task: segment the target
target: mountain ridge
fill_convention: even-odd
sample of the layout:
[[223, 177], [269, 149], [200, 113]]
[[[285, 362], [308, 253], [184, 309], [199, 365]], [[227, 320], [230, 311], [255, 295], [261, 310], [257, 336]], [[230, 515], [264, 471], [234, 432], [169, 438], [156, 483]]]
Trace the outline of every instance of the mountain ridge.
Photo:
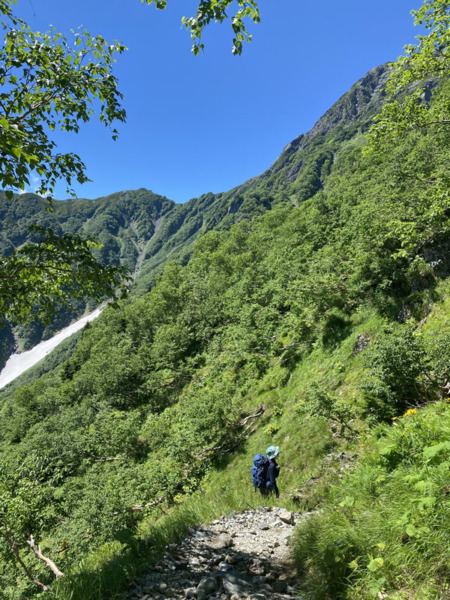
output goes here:
[[[48, 205], [45, 200], [33, 194], [17, 195], [12, 203], [0, 191], [0, 255], [7, 255], [27, 240], [27, 228], [35, 223], [53, 228], [56, 233], [76, 233], [96, 238], [103, 244], [101, 250], [95, 252], [98, 258], [107, 264], [124, 264], [135, 274], [132, 293], [140, 296], [150, 289], [166, 263], [173, 260], [186, 265], [196, 241], [207, 232], [214, 229], [225, 230], [243, 219], [250, 219], [267, 211], [279, 202], [297, 205], [311, 197], [324, 186], [342, 142], [356, 137], [366, 130], [371, 117], [378, 112], [384, 98], [383, 88], [389, 73], [388, 65], [381, 65], [369, 71], [335, 102], [307, 133], [301, 134], [285, 146], [281, 154], [267, 170], [228, 191], [215, 194], [210, 192], [180, 204], [144, 188], [120, 191], [95, 199], [80, 198], [53, 201], [53, 212], [47, 212]], [[29, 349], [41, 340], [50, 338], [54, 333], [94, 307], [91, 303], [74, 305], [73, 313], [62, 310], [48, 327], [36, 322], [13, 329], [20, 347], [12, 343], [11, 331], [0, 331], [0, 368], [13, 350]]]
[[[321, 123], [328, 132], [297, 143], [278, 165], [280, 169], [240, 190], [220, 195], [205, 194], [187, 207], [169, 205], [149, 250], [149, 260], [167, 262], [150, 291], [108, 310], [40, 368], [41, 378], [31, 374], [0, 392], [0, 443], [8, 523], [20, 557], [31, 573], [64, 600], [84, 600], [89, 597], [118, 598], [151, 564], [164, 559], [191, 527], [263, 502], [311, 516], [300, 520], [290, 549], [301, 577], [298, 582], [308, 600], [355, 600], [370, 596], [438, 600], [448, 592], [449, 569], [442, 556], [449, 556], [449, 506], [447, 501], [450, 413], [448, 399], [450, 326], [448, 202], [438, 194], [448, 182], [450, 131], [443, 125], [409, 130], [393, 139], [382, 138], [372, 152], [361, 152], [374, 86], [356, 91]], [[253, 458], [270, 445], [280, 446], [279, 500], [254, 494], [249, 473]], [[0, 569], [9, 600], [39, 595], [2, 539], [5, 560]], [[120, 204], [134, 195], [129, 192], [99, 214], [106, 241], [120, 243]], [[66, 575], [54, 582], [52, 573], [28, 551], [29, 532]], [[447, 80], [429, 98], [433, 116], [450, 93]], [[155, 233], [155, 220], [141, 221], [140, 240]], [[153, 275], [151, 269], [135, 280], [137, 285]], [[436, 220], [435, 202], [446, 211]]]

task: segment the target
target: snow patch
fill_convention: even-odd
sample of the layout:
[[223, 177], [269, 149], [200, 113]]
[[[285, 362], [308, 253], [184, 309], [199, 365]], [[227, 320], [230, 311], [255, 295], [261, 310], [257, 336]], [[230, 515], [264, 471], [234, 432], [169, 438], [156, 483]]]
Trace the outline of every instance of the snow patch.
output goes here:
[[81, 318], [62, 330], [50, 339], [40, 343], [30, 350], [22, 353], [18, 353], [11, 355], [0, 375], [0, 390], [30, 368], [35, 365], [43, 359], [63, 341], [84, 327], [85, 324], [92, 321], [98, 317], [102, 311], [104, 307], [99, 307], [91, 313]]

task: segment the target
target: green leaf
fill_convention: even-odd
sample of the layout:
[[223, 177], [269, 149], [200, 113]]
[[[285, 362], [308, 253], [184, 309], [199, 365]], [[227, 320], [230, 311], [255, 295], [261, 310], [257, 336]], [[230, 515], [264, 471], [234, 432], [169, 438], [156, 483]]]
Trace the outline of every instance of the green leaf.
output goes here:
[[450, 451], [450, 441], [447, 441], [423, 448], [423, 457], [425, 461], [429, 462], [441, 453], [445, 453]]
[[338, 506], [345, 507], [349, 507], [354, 506], [355, 500], [354, 498], [350, 496], [346, 496], [344, 500], [338, 504], [340, 505]]
[[405, 531], [410, 537], [415, 537], [418, 533], [418, 532], [417, 528], [411, 523], [406, 526]]
[[374, 572], [378, 570], [384, 565], [384, 561], [381, 557], [377, 557], [372, 559], [367, 566], [367, 567], [370, 571]]

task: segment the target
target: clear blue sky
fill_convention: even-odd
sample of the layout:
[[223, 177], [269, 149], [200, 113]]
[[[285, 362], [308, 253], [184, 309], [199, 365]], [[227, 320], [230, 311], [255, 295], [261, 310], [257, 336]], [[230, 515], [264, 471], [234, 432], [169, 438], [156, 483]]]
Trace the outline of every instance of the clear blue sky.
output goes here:
[[[229, 24], [211, 25], [204, 36], [205, 52], [195, 58], [190, 51], [191, 43], [188, 33], [180, 27], [180, 17], [193, 15], [196, 4], [193, 0], [168, 0], [168, 9], [163, 12], [134, 0], [19, 0], [16, 11], [33, 29], [46, 30], [50, 24], [65, 33], [82, 25], [90, 32], [123, 42], [130, 49], [119, 58], [115, 69], [125, 101], [128, 122], [119, 125], [119, 139], [114, 143], [105, 127], [93, 122], [84, 126], [81, 134], [58, 136], [59, 150], [78, 152], [87, 166], [87, 174], [94, 181], [74, 188], [79, 197], [94, 198], [123, 190], [145, 187], [181, 203], [204, 193], [225, 191], [266, 170], [292, 139], [310, 129], [317, 119], [368, 70], [400, 55], [405, 44], [413, 42], [416, 34], [409, 10], [420, 7], [420, 0], [347, 0], [341, 3], [334, 0], [260, 0], [262, 23], [249, 25], [254, 41], [244, 45], [243, 55], [237, 58], [231, 54], [232, 36]], [[65, 199], [65, 186], [61, 185], [54, 197]]]

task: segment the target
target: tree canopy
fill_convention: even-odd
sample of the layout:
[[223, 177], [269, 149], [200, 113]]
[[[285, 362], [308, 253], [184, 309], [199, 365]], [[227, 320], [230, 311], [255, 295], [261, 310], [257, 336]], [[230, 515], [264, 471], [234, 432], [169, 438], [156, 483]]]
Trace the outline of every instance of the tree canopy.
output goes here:
[[[406, 46], [404, 55], [391, 65], [392, 71], [386, 88], [388, 99], [369, 134], [367, 152], [381, 155], [389, 147], [398, 144], [414, 131], [420, 137], [429, 130], [442, 147], [447, 147], [450, 130], [450, 107], [448, 91], [448, 77], [450, 73], [450, 0], [425, 0], [421, 8], [412, 12], [417, 26], [424, 25], [428, 33], [418, 36], [418, 44]], [[448, 230], [450, 204], [448, 163], [434, 160], [433, 169], [428, 178], [421, 180], [418, 193], [414, 200], [414, 209], [392, 223], [392, 235], [402, 237], [402, 248], [397, 254], [406, 256], [410, 250], [421, 248]], [[417, 185], [419, 181], [417, 175], [405, 162], [402, 166], [402, 177], [410, 185]], [[433, 103], [429, 102], [433, 91]], [[441, 89], [435, 89], [439, 83]], [[421, 217], [418, 223], [417, 214]]]
[[[53, 134], [55, 130], [78, 132], [82, 123], [88, 122], [96, 111], [101, 121], [112, 130], [113, 139], [118, 135], [112, 124], [125, 121], [125, 111], [121, 105], [122, 96], [117, 87], [117, 81], [112, 72], [114, 57], [124, 51], [124, 46], [118, 43], [109, 43], [101, 36], [91, 36], [84, 30], [77, 31], [70, 40], [54, 30], [45, 33], [33, 32], [25, 22], [13, 15], [10, 0], [0, 0], [4, 41], [0, 49], [0, 185], [11, 200], [17, 190], [24, 190], [32, 176], [40, 178], [37, 193], [47, 197], [50, 211], [53, 192], [57, 180], [65, 180], [69, 194], [72, 179], [82, 183], [88, 180], [81, 157], [73, 153], [59, 153]], [[40, 315], [50, 316], [55, 307], [85, 293], [100, 297], [104, 295], [114, 298], [126, 272], [120, 267], [105, 267], [93, 259], [88, 249], [96, 243], [92, 240], [84, 241], [77, 237], [64, 236], [58, 239], [51, 230], [40, 229], [37, 244], [29, 244], [9, 256], [0, 258], [0, 310], [14, 321], [25, 321], [37, 306]]]

